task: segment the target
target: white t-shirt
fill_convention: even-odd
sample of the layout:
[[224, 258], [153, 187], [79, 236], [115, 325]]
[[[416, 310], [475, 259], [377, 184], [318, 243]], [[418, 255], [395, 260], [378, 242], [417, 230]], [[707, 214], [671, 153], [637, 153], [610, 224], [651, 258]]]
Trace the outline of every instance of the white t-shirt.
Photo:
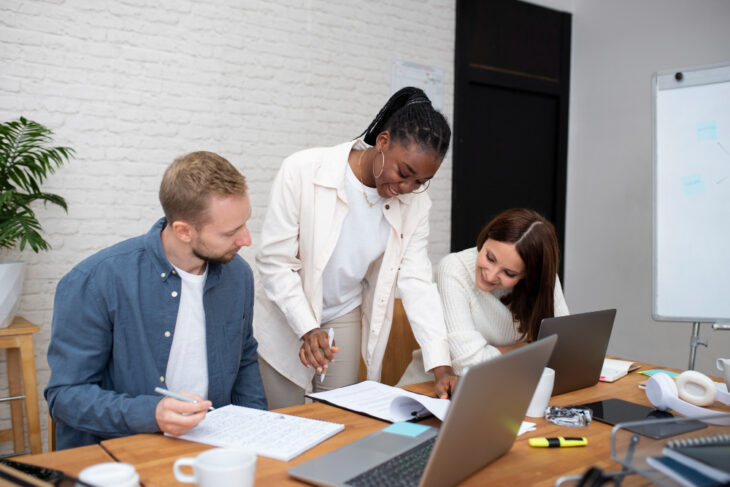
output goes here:
[[176, 392], [184, 392], [197, 394], [206, 399], [208, 395], [208, 376], [206, 338], [206, 324], [203, 303], [203, 293], [208, 271], [207, 265], [205, 272], [199, 275], [188, 273], [176, 267], [175, 268], [182, 281], [178, 314], [166, 372], [166, 384], [169, 390]]
[[[345, 180], [345, 189], [349, 208], [342, 225], [342, 230], [334, 250], [323, 272], [323, 300], [322, 323], [326, 323], [351, 311], [362, 303], [362, 282], [371, 263], [384, 253], [387, 243], [390, 227], [383, 214], [384, 199], [379, 195], [376, 188], [367, 187], [358, 180], [348, 163]], [[372, 208], [367, 202], [374, 203]], [[363, 192], [368, 196], [366, 201]]]

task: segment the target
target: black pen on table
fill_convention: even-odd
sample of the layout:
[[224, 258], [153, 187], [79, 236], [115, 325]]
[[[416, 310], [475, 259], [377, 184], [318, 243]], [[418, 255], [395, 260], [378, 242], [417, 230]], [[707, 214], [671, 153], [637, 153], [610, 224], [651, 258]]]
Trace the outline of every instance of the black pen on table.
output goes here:
[[[155, 387], [155, 392], [156, 392], [162, 395], [171, 397], [178, 400], [190, 403], [195, 403], [199, 402], [196, 399], [176, 393], [160, 387]], [[208, 411], [213, 411], [214, 409], [211, 405], [208, 409]]]

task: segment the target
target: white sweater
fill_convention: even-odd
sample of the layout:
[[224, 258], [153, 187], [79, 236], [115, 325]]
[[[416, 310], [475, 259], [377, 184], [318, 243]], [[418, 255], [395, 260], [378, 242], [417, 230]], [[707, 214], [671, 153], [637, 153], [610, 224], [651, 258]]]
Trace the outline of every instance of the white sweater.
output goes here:
[[[445, 256], [440, 263], [438, 275], [438, 287], [443, 307], [448, 336], [448, 341], [454, 370], [458, 374], [466, 367], [482, 362], [500, 354], [496, 347], [507, 346], [517, 343], [520, 337], [519, 322], [515, 322], [508, 307], [501, 302], [500, 298], [512, 290], [504, 289], [487, 292], [480, 290], [475, 284], [477, 251], [475, 247]], [[424, 373], [419, 350], [413, 354], [413, 360], [398, 385], [432, 380]], [[563, 316], [569, 314], [560, 282], [556, 275], [554, 295], [554, 316]]]

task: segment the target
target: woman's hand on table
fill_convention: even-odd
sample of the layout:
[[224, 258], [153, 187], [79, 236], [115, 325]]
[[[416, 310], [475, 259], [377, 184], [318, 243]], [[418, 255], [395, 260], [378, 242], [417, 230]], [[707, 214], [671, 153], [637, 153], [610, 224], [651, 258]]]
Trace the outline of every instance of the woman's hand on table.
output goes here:
[[430, 371], [434, 374], [435, 382], [434, 390], [437, 397], [443, 399], [449, 399], [453, 394], [458, 381], [458, 377], [450, 366], [437, 366]]
[[329, 362], [334, 361], [334, 354], [339, 352], [339, 348], [335, 346], [330, 347], [328, 333], [320, 328], [314, 328], [301, 337], [303, 342], [299, 352], [299, 357], [303, 365], [307, 367], [314, 367], [319, 374], [325, 371]]

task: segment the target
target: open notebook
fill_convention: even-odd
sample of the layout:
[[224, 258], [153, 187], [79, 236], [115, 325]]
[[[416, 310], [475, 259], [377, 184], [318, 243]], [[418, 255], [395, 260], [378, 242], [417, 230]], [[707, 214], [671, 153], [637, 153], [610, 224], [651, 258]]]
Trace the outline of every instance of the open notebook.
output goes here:
[[599, 380], [605, 382], [613, 382], [640, 368], [640, 364], [630, 361], [615, 359], [605, 358], [601, 370]]
[[390, 422], [397, 422], [423, 418], [432, 414], [440, 420], [444, 419], [450, 404], [450, 400], [430, 397], [373, 381], [369, 380], [328, 391], [308, 394], [308, 397], [356, 412], [364, 414]]

